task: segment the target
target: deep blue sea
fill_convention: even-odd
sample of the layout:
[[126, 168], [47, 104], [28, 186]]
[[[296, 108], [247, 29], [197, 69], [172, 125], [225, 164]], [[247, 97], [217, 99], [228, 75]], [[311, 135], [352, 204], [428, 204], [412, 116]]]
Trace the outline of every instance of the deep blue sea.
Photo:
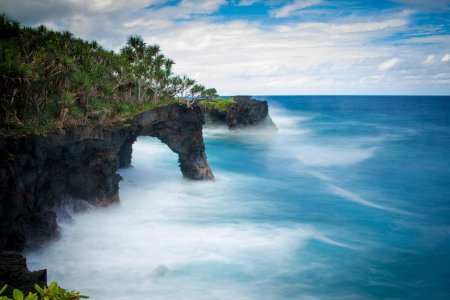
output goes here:
[[270, 114], [279, 129], [276, 134], [259, 129], [232, 131], [222, 128], [204, 128], [204, 136], [208, 160], [217, 179], [213, 182], [195, 182], [184, 180], [179, 170], [176, 155], [155, 138], [141, 137], [133, 146], [133, 168], [121, 170], [120, 204], [73, 215], [73, 222], [62, 221], [62, 238], [41, 251], [26, 254], [32, 269], [48, 267], [49, 279], [58, 281], [63, 287], [80, 290], [94, 300], [123, 299], [379, 299], [450, 299], [450, 97], [353, 96], [258, 96], [269, 103]]

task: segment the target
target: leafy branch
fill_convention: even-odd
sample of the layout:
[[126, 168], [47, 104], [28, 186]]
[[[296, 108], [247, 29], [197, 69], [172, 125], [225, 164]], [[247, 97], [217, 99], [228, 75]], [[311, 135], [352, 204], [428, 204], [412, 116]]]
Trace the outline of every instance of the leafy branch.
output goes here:
[[44, 286], [43, 288], [36, 284], [35, 285], [35, 293], [30, 292], [25, 296], [23, 292], [17, 289], [14, 289], [12, 294], [13, 298], [10, 298], [6, 296], [1, 296], [5, 291], [9, 285], [4, 285], [0, 290], [0, 300], [71, 300], [86, 299], [90, 297], [82, 295], [77, 291], [68, 291], [60, 287], [56, 282], [52, 282], [48, 287]]

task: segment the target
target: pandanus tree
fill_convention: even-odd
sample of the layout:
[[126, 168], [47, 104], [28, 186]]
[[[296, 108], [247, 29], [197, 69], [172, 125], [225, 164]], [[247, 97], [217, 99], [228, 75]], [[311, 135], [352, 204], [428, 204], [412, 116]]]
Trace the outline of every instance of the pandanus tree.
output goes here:
[[192, 105], [199, 96], [200, 98], [203, 92], [204, 94], [205, 88], [204, 86], [199, 84], [194, 84], [190, 90], [191, 95], [191, 99], [188, 103], [188, 106], [191, 107]]
[[[75, 37], [69, 32], [56, 32], [41, 26], [36, 28], [21, 27], [19, 23], [0, 13], [0, 131], [12, 125], [40, 124], [47, 126], [57, 123], [62, 124], [68, 121], [77, 121], [102, 120], [111, 113], [121, 114], [132, 107], [131, 103], [143, 104], [151, 99], [156, 102], [162, 98], [185, 100], [189, 98], [187, 105], [191, 105], [198, 97], [214, 98], [216, 93], [215, 89], [206, 89], [187, 76], [172, 76], [173, 61], [163, 55], [158, 45], [147, 45], [140, 36], [130, 36], [120, 53], [105, 50], [96, 42], [88, 42]], [[101, 118], [96, 118], [100, 112], [106, 112]]]
[[171, 88], [171, 83], [172, 67], [174, 63], [174, 61], [170, 59], [164, 59], [163, 68], [159, 70], [158, 77], [158, 89], [157, 93], [158, 97], [156, 100], [158, 100], [159, 96], [162, 94], [167, 94], [167, 93]]
[[132, 71], [132, 67], [130, 63], [127, 55], [122, 52], [118, 55], [112, 55], [111, 61], [111, 65], [112, 73], [111, 72], [112, 80], [112, 85], [113, 93], [126, 101], [131, 102], [132, 100], [132, 88], [133, 84]]
[[217, 90], [214, 88], [208, 88], [210, 89], [206, 89], [202, 92], [201, 97], [205, 98], [209, 100], [210, 100], [214, 99], [218, 97]]
[[177, 95], [179, 95], [181, 91], [183, 83], [182, 77], [178, 76], [169, 77], [167, 86], [164, 92], [165, 96], [169, 98], [169, 99], [173, 99], [177, 97]]
[[190, 78], [185, 75], [184, 74], [181, 78], [181, 84], [179, 94], [181, 100], [187, 100], [185, 99], [191, 87], [195, 84], [195, 80]]
[[161, 95], [163, 94], [169, 83], [169, 78], [172, 73], [171, 68], [174, 63], [172, 60], [165, 58], [165, 56], [161, 54], [157, 54], [154, 58], [151, 63], [152, 63], [149, 70], [148, 83], [147, 81], [148, 88], [151, 93], [153, 100], [155, 101], [159, 100]]
[[195, 100], [197, 98], [202, 96], [202, 95], [205, 91], [205, 86], [204, 86], [200, 84], [195, 84], [191, 89], [191, 98]]
[[131, 64], [131, 73], [132, 81], [137, 89], [137, 98], [139, 103], [143, 103], [148, 95], [155, 101], [159, 100], [160, 96], [163, 94], [169, 83], [169, 79], [172, 73], [173, 60], [167, 58], [161, 53], [158, 45], [147, 45], [140, 36], [130, 36], [125, 47], [121, 50], [121, 54], [127, 58]]
[[146, 44], [140, 36], [130, 36], [125, 47], [121, 49], [121, 54], [125, 56], [129, 60], [131, 67], [131, 81], [136, 85], [137, 91], [137, 101], [140, 103], [144, 102], [146, 87], [148, 81], [152, 79], [152, 70], [154, 57], [158, 54], [160, 50], [158, 45], [153, 45], [147, 46]]

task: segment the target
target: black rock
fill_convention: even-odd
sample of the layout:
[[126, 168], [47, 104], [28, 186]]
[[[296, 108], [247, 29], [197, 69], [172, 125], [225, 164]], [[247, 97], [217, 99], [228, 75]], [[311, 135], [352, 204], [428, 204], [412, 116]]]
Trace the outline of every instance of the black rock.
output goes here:
[[273, 130], [277, 129], [270, 117], [267, 101], [263, 101], [252, 99], [251, 96], [234, 96], [235, 103], [228, 105], [226, 112], [223, 112], [213, 108], [208, 108], [201, 106], [207, 124], [226, 125], [230, 129], [235, 129], [249, 127], [257, 125], [266, 127], [268, 129]]
[[76, 204], [82, 199], [86, 204], [82, 207], [97, 206], [105, 206], [118, 201], [119, 182], [121, 178], [116, 172], [119, 167], [129, 167], [131, 162], [132, 145], [138, 136], [144, 135], [157, 137], [179, 156], [180, 169], [184, 177], [197, 180], [212, 180], [213, 175], [206, 158], [202, 134], [202, 127], [205, 121], [199, 107], [190, 108], [180, 104], [172, 104], [142, 113], [121, 128], [113, 127], [109, 128], [83, 125], [68, 129], [50, 132], [45, 136], [29, 136], [0, 138], [0, 250], [21, 251], [25, 248], [35, 248], [59, 236], [56, 212], [64, 205], [80, 206]]
[[28, 270], [25, 257], [20, 254], [12, 253], [0, 253], [0, 290], [5, 284], [9, 284], [6, 292], [1, 296], [7, 295], [11, 296], [13, 289], [19, 289], [26, 295], [30, 292], [35, 292], [34, 285], [37, 284], [42, 287], [47, 284], [47, 269], [31, 272]]

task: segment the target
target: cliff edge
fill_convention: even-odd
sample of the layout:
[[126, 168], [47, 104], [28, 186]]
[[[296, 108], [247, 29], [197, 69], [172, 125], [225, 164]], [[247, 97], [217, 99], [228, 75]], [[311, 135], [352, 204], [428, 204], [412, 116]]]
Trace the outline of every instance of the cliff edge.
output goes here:
[[171, 104], [138, 114], [124, 126], [107, 128], [95, 126], [80, 125], [73, 128], [53, 131], [44, 136], [0, 137], [0, 250], [21, 251], [26, 248], [33, 248], [58, 236], [57, 211], [69, 205], [75, 210], [82, 210], [88, 206], [105, 206], [118, 201], [119, 182], [122, 178], [116, 172], [118, 168], [127, 167], [131, 164], [132, 145], [138, 136], [150, 136], [158, 138], [179, 156], [179, 163], [182, 174], [186, 178], [197, 180], [213, 180], [213, 174], [207, 162], [202, 134], [204, 116], [198, 107], [190, 108], [180, 104]]
[[212, 107], [199, 105], [201, 108], [207, 124], [216, 125], [226, 125], [230, 129], [236, 129], [254, 126], [262, 126], [268, 129], [277, 130], [276, 126], [270, 117], [267, 101], [252, 99], [251, 96], [233, 96], [234, 101], [227, 105], [226, 109], [222, 110]]

